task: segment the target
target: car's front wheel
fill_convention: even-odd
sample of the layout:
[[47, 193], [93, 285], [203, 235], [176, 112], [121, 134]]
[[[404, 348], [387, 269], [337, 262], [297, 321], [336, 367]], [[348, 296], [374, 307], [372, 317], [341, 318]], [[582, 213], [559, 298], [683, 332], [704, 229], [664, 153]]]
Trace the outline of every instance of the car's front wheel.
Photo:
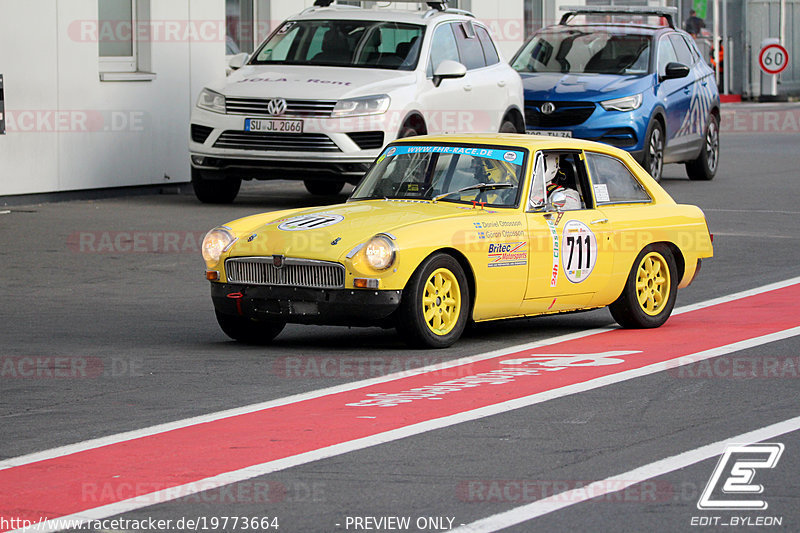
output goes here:
[[648, 245], [638, 256], [634, 263], [621, 295], [609, 308], [614, 319], [624, 328], [653, 328], [661, 326], [669, 317], [674, 307], [677, 291], [678, 280], [676, 264], [673, 254], [665, 245]]
[[309, 180], [304, 180], [304, 184], [308, 192], [314, 195], [321, 196], [331, 196], [339, 194], [342, 190], [345, 184], [344, 181]]
[[646, 140], [645, 151], [643, 165], [648, 172], [658, 183], [661, 179], [663, 168], [665, 141], [664, 129], [658, 120], [653, 120], [648, 129]]
[[462, 267], [454, 257], [438, 252], [426, 259], [418, 268], [408, 283], [403, 295], [397, 319], [397, 330], [409, 345], [416, 347], [443, 348], [452, 345], [460, 338], [468, 320], [470, 296], [468, 283]]
[[279, 320], [252, 320], [245, 317], [223, 314], [216, 312], [217, 320], [221, 328], [226, 335], [235, 340], [248, 344], [253, 344], [258, 345], [269, 344], [284, 328], [287, 322]]
[[237, 195], [241, 186], [241, 179], [226, 177], [211, 178], [207, 177], [209, 173], [214, 171], [202, 171], [193, 167], [191, 170], [191, 180], [194, 192], [197, 198], [203, 203], [218, 204], [225, 204], [233, 202]]
[[692, 180], [699, 181], [709, 181], [713, 179], [716, 173], [719, 161], [719, 120], [716, 116], [711, 115], [706, 133], [705, 141], [697, 159], [687, 162], [685, 166], [688, 177]]

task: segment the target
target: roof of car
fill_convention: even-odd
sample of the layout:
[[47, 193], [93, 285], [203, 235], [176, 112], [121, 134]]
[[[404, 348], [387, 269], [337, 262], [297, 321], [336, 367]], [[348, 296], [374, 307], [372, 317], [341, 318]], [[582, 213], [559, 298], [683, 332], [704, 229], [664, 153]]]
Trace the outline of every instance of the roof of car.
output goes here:
[[368, 20], [417, 24], [427, 24], [445, 19], [452, 20], [462, 20], [471, 19], [466, 15], [456, 11], [414, 10], [372, 9], [365, 9], [354, 7], [333, 5], [329, 7], [319, 7], [311, 8], [289, 18], [289, 20]]
[[394, 143], [413, 143], [428, 144], [432, 143], [463, 144], [492, 147], [518, 147], [533, 150], [584, 150], [597, 151], [624, 157], [627, 152], [603, 143], [581, 139], [520, 134], [507, 134], [481, 133], [483, 134], [430, 135], [411, 137], [396, 140]]

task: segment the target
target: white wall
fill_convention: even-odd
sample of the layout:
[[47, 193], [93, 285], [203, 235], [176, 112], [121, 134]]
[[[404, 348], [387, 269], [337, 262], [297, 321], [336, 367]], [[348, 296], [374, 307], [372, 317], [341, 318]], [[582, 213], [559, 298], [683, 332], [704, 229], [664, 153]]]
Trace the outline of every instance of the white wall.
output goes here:
[[213, 31], [193, 37], [189, 30], [211, 22], [223, 28], [225, 0], [151, 0], [151, 21], [155, 24], [179, 24], [182, 31], [150, 42], [154, 81], [100, 82], [97, 42], [83, 37], [78, 28], [81, 21], [97, 21], [97, 0], [71, 0], [65, 3], [46, 0], [0, 0], [0, 70], [4, 75], [7, 134], [0, 137], [0, 195], [23, 194], [81, 189], [180, 182], [189, 180], [188, 133], [190, 111], [198, 92], [210, 79], [224, 75], [224, 42]]

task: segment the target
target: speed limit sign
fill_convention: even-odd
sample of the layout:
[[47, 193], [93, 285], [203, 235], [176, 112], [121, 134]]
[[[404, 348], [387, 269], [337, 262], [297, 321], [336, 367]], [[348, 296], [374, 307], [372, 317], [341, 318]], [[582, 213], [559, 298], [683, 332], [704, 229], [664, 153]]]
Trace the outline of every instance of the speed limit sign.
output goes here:
[[759, 64], [762, 70], [768, 74], [778, 74], [784, 70], [788, 64], [789, 58], [787, 50], [779, 44], [768, 44], [767, 46], [763, 47], [759, 55]]

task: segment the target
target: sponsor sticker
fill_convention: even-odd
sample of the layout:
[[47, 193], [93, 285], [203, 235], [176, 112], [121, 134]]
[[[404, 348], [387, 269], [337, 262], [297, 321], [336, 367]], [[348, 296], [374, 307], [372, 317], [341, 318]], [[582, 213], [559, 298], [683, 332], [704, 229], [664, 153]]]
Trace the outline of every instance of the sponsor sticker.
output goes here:
[[527, 242], [514, 242], [512, 243], [493, 243], [489, 244], [488, 252], [489, 262], [488, 267], [502, 267], [527, 265]]
[[555, 287], [557, 286], [559, 274], [559, 256], [560, 252], [559, 247], [559, 238], [556, 226], [551, 219], [546, 219], [546, 222], [551, 234], [553, 253], [553, 265], [551, 273], [550, 287]]
[[390, 154], [390, 150], [386, 152], [386, 156], [401, 155], [421, 153], [438, 153], [443, 154], [466, 155], [501, 161], [505, 161], [517, 165], [521, 165], [525, 154], [521, 151], [509, 151], [486, 148], [475, 147], [455, 146], [407, 145], [399, 145], [391, 148], [396, 148], [396, 152]]
[[579, 283], [585, 280], [591, 273], [596, 263], [598, 249], [595, 235], [585, 224], [576, 220], [570, 220], [565, 224], [562, 238], [563, 242], [562, 265], [567, 279], [573, 283]]
[[284, 231], [301, 231], [324, 228], [341, 222], [345, 218], [341, 215], [333, 214], [310, 214], [308, 215], [302, 215], [290, 218], [282, 222], [278, 225], [278, 229]]

